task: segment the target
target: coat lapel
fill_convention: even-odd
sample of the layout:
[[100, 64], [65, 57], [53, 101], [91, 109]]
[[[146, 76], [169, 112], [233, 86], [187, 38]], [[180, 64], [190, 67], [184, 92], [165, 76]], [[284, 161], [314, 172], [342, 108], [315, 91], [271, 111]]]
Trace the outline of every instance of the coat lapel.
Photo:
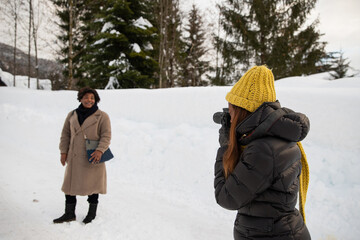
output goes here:
[[93, 125], [97, 122], [100, 115], [100, 111], [98, 109], [97, 111], [86, 119], [85, 120], [82, 125], [82, 129], [81, 127], [78, 120], [78, 116], [75, 110], [73, 115], [72, 122], [75, 130], [75, 134], [78, 134], [80, 131], [82, 135], [83, 133], [81, 132], [86, 130], [85, 129]]
[[81, 128], [78, 120], [78, 116], [75, 110], [73, 113], [72, 119], [71, 117], [72, 126], [74, 127], [75, 133], [76, 135], [80, 130], [81, 132]]
[[[89, 127], [97, 123], [98, 120], [100, 116], [100, 112], [98, 109], [96, 112], [87, 118], [85, 120], [82, 125], [82, 128], [84, 131]], [[81, 131], [81, 128], [80, 129]]]

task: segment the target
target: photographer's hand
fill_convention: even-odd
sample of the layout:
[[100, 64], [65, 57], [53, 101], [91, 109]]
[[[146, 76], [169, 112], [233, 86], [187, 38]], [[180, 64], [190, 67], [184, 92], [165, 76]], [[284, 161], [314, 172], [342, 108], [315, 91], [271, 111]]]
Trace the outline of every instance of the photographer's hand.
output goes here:
[[223, 146], [228, 145], [229, 140], [230, 126], [231, 126], [230, 119], [230, 114], [226, 112], [224, 112], [221, 123], [221, 127], [219, 130], [219, 140], [220, 146]]
[[213, 117], [213, 121], [218, 124], [221, 124], [221, 127], [219, 131], [219, 140], [220, 146], [224, 146], [228, 144], [229, 139], [229, 135], [231, 123], [231, 116], [229, 112], [229, 108], [223, 108], [223, 111], [214, 113]]
[[220, 146], [223, 146], [228, 145], [229, 140], [229, 136], [230, 128], [227, 127], [223, 125], [222, 126], [219, 130], [219, 140]]

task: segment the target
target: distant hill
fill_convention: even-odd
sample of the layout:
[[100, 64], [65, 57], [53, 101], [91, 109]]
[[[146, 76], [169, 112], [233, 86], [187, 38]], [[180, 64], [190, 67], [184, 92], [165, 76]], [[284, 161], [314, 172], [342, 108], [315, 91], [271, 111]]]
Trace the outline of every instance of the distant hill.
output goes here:
[[[17, 49], [16, 54], [16, 73], [14, 72], [13, 59], [13, 54], [14, 48], [6, 44], [0, 43], [0, 68], [4, 71], [8, 72], [14, 75], [19, 75], [28, 76], [28, 55], [21, 50]], [[57, 89], [61, 88], [59, 85], [60, 82], [63, 82], [62, 65], [55, 61], [38, 58], [39, 66], [39, 79], [49, 79], [53, 84], [53, 89]], [[31, 55], [31, 72], [30, 77], [36, 77], [35, 66], [35, 57]]]

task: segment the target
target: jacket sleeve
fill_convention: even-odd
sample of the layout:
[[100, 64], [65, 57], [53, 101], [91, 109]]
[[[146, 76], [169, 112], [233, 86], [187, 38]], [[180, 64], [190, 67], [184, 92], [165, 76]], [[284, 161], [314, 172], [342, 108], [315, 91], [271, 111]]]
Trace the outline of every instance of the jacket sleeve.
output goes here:
[[70, 117], [72, 116], [73, 112], [72, 110], [67, 116], [65, 120], [61, 134], [59, 148], [61, 153], [68, 153], [69, 149], [70, 141], [71, 137], [70, 124]]
[[215, 181], [214, 183], [216, 200], [219, 205], [230, 210], [237, 210], [248, 204], [250, 202], [259, 194], [268, 188], [271, 184], [273, 177], [273, 158], [272, 149], [264, 142], [258, 142], [256, 143], [250, 143], [244, 151], [241, 158], [232, 173], [231, 173], [226, 180], [222, 168], [222, 156], [225, 151], [220, 147], [217, 154], [217, 160], [215, 164]]
[[111, 125], [109, 115], [104, 112], [101, 114], [103, 115], [100, 120], [99, 127], [100, 134], [99, 132], [100, 137], [98, 146], [96, 150], [100, 150], [103, 154], [109, 147], [111, 139]]

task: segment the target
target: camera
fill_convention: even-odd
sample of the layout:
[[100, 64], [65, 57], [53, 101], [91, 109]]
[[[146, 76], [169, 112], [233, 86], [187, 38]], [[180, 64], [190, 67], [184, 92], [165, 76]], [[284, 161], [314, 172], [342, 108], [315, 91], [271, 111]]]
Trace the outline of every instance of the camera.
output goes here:
[[230, 127], [231, 122], [230, 124], [231, 117], [229, 113], [229, 109], [227, 108], [223, 108], [223, 112], [218, 112], [214, 113], [213, 118], [213, 120], [215, 123], [223, 125], [227, 127]]

